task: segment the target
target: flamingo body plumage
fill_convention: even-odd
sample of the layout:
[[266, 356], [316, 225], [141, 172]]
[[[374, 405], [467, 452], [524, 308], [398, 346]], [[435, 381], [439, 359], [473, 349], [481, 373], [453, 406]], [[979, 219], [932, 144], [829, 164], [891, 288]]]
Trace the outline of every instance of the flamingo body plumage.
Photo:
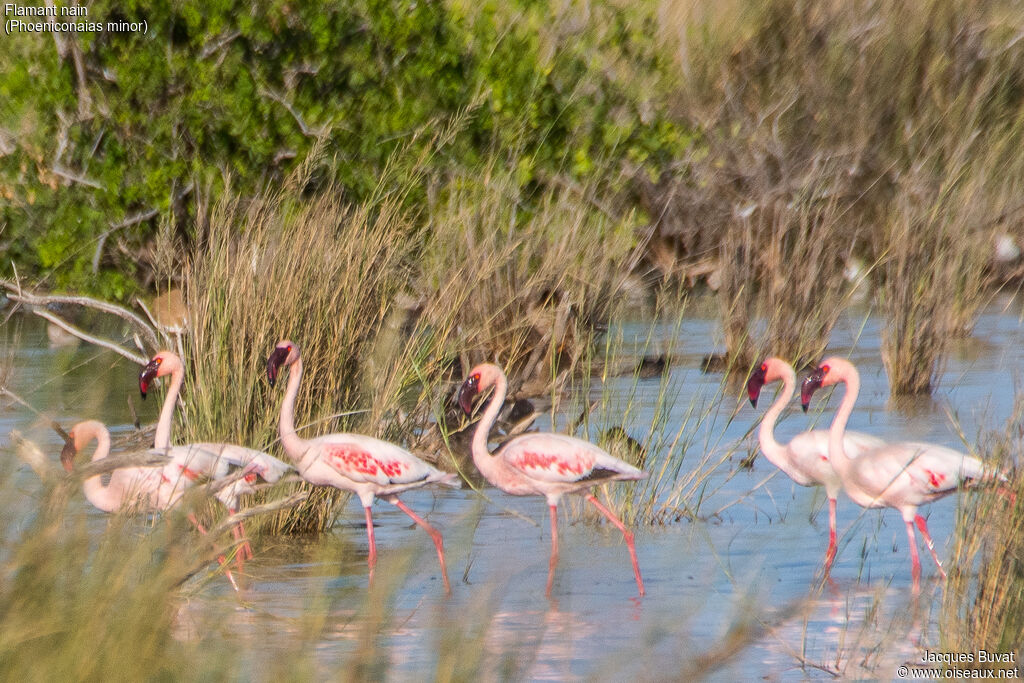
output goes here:
[[825, 359], [804, 381], [801, 390], [801, 401], [805, 411], [815, 391], [822, 387], [840, 383], [846, 384], [846, 391], [829, 430], [829, 458], [848, 496], [857, 504], [866, 508], [890, 507], [899, 511], [905, 524], [910, 548], [914, 586], [918, 589], [921, 572], [914, 526], [919, 528], [940, 573], [944, 579], [946, 574], [936, 552], [924, 518], [918, 514], [918, 507], [943, 497], [973, 483], [993, 482], [1004, 478], [977, 458], [943, 446], [918, 442], [891, 443], [862, 452], [855, 458], [851, 458], [845, 447], [845, 428], [858, 395], [860, 383], [859, 374], [853, 364], [836, 356]]
[[[164, 511], [176, 504], [188, 489], [215, 467], [217, 456], [201, 449], [185, 447], [172, 447], [152, 451], [168, 455], [168, 462], [164, 465], [118, 468], [111, 473], [108, 483], [104, 486], [101, 476], [90, 477], [83, 482], [83, 490], [88, 501], [102, 511], [110, 513], [132, 507], [141, 512]], [[109, 432], [101, 422], [90, 420], [77, 423], [68, 433], [68, 439], [60, 456], [65, 470], [72, 471], [75, 457], [92, 440], [98, 441], [92, 460], [97, 461], [108, 457], [111, 443]]]
[[[781, 391], [763, 418], [758, 433], [759, 447], [766, 458], [796, 483], [804, 487], [824, 486], [829, 504], [829, 542], [824, 565], [826, 574], [830, 569], [837, 550], [837, 521], [836, 517], [837, 497], [843, 485], [828, 458], [829, 431], [825, 430], [806, 431], [794, 436], [785, 446], [775, 439], [774, 430], [778, 418], [796, 391], [796, 374], [792, 366], [777, 357], [770, 357], [754, 370], [747, 384], [748, 397], [755, 408], [763, 385], [778, 381], [783, 383]], [[844, 437], [846, 452], [854, 458], [864, 451], [885, 445], [881, 439], [859, 432], [845, 432]]]
[[282, 366], [290, 369], [286, 393], [281, 409], [279, 427], [282, 446], [302, 478], [311, 484], [332, 487], [355, 493], [363, 506], [366, 518], [371, 574], [376, 561], [376, 549], [371, 510], [374, 499], [378, 497], [399, 507], [430, 535], [436, 547], [446, 592], [450, 590], [443, 549], [443, 540], [440, 532], [416, 514], [398, 498], [398, 494], [430, 484], [460, 487], [457, 475], [438, 470], [397, 445], [368, 436], [348, 433], [329, 434], [311, 439], [302, 439], [297, 435], [294, 425], [294, 405], [302, 377], [302, 361], [299, 347], [291, 341], [281, 340], [267, 361], [268, 380], [273, 385]]
[[[191, 444], [186, 447], [218, 455], [203, 474], [214, 480], [219, 480], [229, 475], [235, 467], [247, 470], [244, 476], [217, 490], [215, 496], [233, 515], [238, 509], [241, 497], [255, 493], [257, 476], [270, 483], [276, 482], [291, 469], [289, 465], [261, 451], [244, 447], [236, 444], [206, 442]], [[139, 379], [140, 394], [145, 400], [149, 385], [153, 380], [170, 375], [171, 383], [163, 403], [154, 438], [154, 447], [158, 449], [169, 449], [173, 416], [184, 377], [184, 366], [179, 356], [171, 351], [164, 350], [155, 354], [140, 372]], [[242, 541], [242, 551], [238, 558], [240, 569], [244, 556], [253, 557], [251, 546], [245, 536], [244, 528], [240, 522], [234, 529], [235, 540]]]
[[475, 396], [493, 387], [493, 393], [474, 433], [472, 444], [473, 461], [483, 476], [494, 486], [509, 494], [518, 496], [539, 495], [546, 497], [550, 512], [552, 543], [546, 594], [551, 594], [554, 570], [558, 555], [557, 526], [557, 505], [564, 494], [587, 491], [586, 498], [621, 531], [626, 542], [640, 595], [644, 595], [645, 590], [636, 555], [633, 533], [589, 491], [594, 486], [612, 481], [645, 479], [647, 473], [611, 455], [592, 443], [566, 435], [550, 433], [532, 433], [519, 436], [508, 441], [492, 454], [487, 445], [489, 433], [503, 404], [507, 391], [507, 378], [498, 366], [487, 363], [474, 367], [460, 389], [459, 402], [466, 413], [471, 414]]

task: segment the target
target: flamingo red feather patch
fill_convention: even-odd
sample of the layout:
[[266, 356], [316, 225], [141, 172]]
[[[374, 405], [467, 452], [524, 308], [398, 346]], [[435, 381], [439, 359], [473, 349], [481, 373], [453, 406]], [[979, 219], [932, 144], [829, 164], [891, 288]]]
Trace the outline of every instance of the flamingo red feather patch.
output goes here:
[[379, 468], [378, 463], [370, 453], [354, 445], [341, 444], [332, 447], [326, 454], [338, 469], [349, 469], [370, 476], [377, 476]]
[[947, 476], [941, 473], [936, 473], [929, 470], [925, 470], [926, 474], [928, 475], [930, 484], [936, 489], [940, 488]]
[[590, 468], [582, 462], [580, 458], [567, 459], [560, 456], [530, 451], [524, 451], [515, 461], [515, 465], [522, 469], [534, 468], [552, 471], [556, 470], [561, 475], [566, 476], [570, 474], [580, 476]]

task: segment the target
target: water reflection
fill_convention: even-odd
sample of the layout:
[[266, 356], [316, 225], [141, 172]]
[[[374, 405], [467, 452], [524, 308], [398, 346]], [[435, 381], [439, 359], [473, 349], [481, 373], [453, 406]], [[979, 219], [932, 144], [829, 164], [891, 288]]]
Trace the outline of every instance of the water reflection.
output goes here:
[[[701, 374], [698, 364], [721, 336], [714, 318], [692, 306], [679, 336], [671, 339], [672, 325], [656, 329], [656, 349], [675, 360], [667, 381], [672, 395], [663, 449], [679, 428], [688, 444], [680, 475], [685, 478], [708, 462], [723, 463], [683, 501], [703, 519], [637, 528], [636, 545], [649, 596], [639, 602], [621, 536], [612, 526], [578, 522], [565, 529], [551, 602], [543, 597], [550, 541], [544, 500], [514, 499], [487, 489], [493, 503], [482, 504], [473, 491], [433, 492], [407, 502], [443, 530], [454, 585], [452, 598], [444, 598], [431, 542], [399, 513], [377, 505], [379, 559], [372, 588], [366, 571], [366, 536], [357, 507], [348, 508], [332, 532], [311, 537], [258, 537], [236, 594], [216, 569], [209, 581], [198, 577], [183, 588], [176, 623], [181, 641], [242, 653], [258, 679], [297, 651], [309, 654], [315, 678], [334, 678], [354, 662], [396, 678], [418, 678], [446, 670], [453, 658], [477, 663], [480, 679], [670, 678], [692, 660], [718, 646], [738, 621], [752, 618], [764, 631], [714, 671], [720, 677], [741, 680], [788, 677], [885, 677], [897, 663], [917, 658], [922, 647], [935, 639], [935, 612], [944, 586], [934, 583], [934, 568], [925, 563], [925, 590], [913, 599], [905, 532], [898, 513], [864, 512], [842, 497], [839, 503], [840, 548], [829, 584], [819, 576], [825, 545], [821, 496], [791, 483], [760, 457], [740, 468], [743, 455], [755, 445], [748, 432], [760, 414], [739, 401], [738, 389], [723, 389], [720, 376]], [[877, 347], [881, 322], [865, 309], [849, 311], [837, 326], [830, 351], [858, 362], [863, 380], [860, 401], [848, 427], [892, 440], [924, 440], [962, 449], [961, 432], [971, 437], [1002, 423], [1009, 414], [1024, 359], [1024, 338], [1015, 309], [1001, 300], [983, 312], [971, 341], [955, 343], [934, 400], [891, 402]], [[52, 350], [42, 322], [18, 315], [0, 330], [5, 355], [12, 358], [12, 388], [65, 424], [92, 417], [108, 423], [116, 434], [130, 434], [136, 368], [113, 354], [87, 346]], [[663, 456], [649, 430], [663, 387], [659, 375], [644, 379], [614, 378], [578, 403], [609, 394], [633, 407], [593, 419], [592, 431], [615, 425], [647, 446], [649, 464]], [[62, 444], [46, 425], [22, 409], [0, 410], [0, 446], [14, 427], [26, 433], [56, 459]], [[947, 557], [958, 501], [953, 497], [930, 505], [926, 511], [940, 557]], [[31, 516], [39, 483], [23, 467], [13, 474], [20, 495], [3, 503], [3, 514]], [[625, 321], [610, 331], [623, 337], [626, 349], [644, 349], [650, 325], [645, 321]], [[815, 423], [794, 405], [779, 423], [778, 438], [784, 441]], [[837, 402], [834, 396], [816, 424], [826, 425]], [[707, 409], [719, 411], [699, 424], [689, 414]], [[107, 524], [98, 512], [88, 516], [97, 533]], [[505, 513], [507, 507], [535, 523]], [[71, 504], [88, 506], [79, 495]]]

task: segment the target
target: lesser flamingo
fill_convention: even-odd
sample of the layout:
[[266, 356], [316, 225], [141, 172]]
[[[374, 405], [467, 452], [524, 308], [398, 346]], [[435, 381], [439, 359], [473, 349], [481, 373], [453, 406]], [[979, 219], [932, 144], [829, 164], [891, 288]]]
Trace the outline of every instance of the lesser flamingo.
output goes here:
[[[111, 472], [108, 483], [104, 486], [101, 474], [83, 480], [83, 491], [88, 501], [98, 509], [110, 513], [128, 510], [139, 512], [164, 512], [180, 501], [186, 490], [218, 467], [219, 458], [216, 454], [192, 447], [169, 447], [159, 451], [168, 456], [168, 464], [162, 465], [118, 468]], [[69, 472], [73, 471], [75, 458], [80, 451], [93, 440], [98, 442], [91, 461], [102, 460], [109, 455], [111, 441], [108, 429], [99, 421], [89, 420], [78, 423], [70, 430], [61, 454], [62, 465]], [[235, 580], [227, 568], [224, 555], [217, 557], [233, 587], [238, 590]], [[202, 534], [207, 532], [190, 513], [188, 518]]]
[[566, 435], [551, 433], [530, 433], [507, 440], [493, 455], [488, 448], [488, 435], [503, 405], [507, 391], [507, 379], [500, 367], [486, 362], [472, 369], [459, 391], [458, 399], [463, 410], [470, 415], [476, 395], [493, 387], [493, 393], [473, 435], [472, 452], [474, 463], [484, 477], [494, 486], [511, 495], [541, 495], [546, 497], [549, 506], [552, 543], [546, 594], [550, 596], [558, 557], [557, 506], [563, 494], [579, 492], [620, 530], [626, 542], [640, 596], [646, 593], [636, 555], [633, 533], [606, 507], [589, 490], [596, 485], [618, 480], [639, 480], [648, 477], [647, 473], [612, 456], [592, 443]]
[[[828, 500], [829, 510], [829, 544], [826, 552], [824, 565], [825, 573], [829, 572], [837, 550], [836, 514], [837, 496], [841, 486], [839, 477], [828, 460], [828, 430], [806, 431], [796, 435], [784, 446], [775, 439], [774, 430], [778, 418], [795, 393], [796, 383], [796, 372], [787, 362], [775, 357], [770, 357], [754, 370], [747, 384], [748, 397], [755, 408], [763, 386], [781, 380], [783, 385], [777, 398], [764, 415], [758, 434], [760, 449], [767, 459], [800, 486], [824, 486]], [[844, 438], [845, 451], [854, 458], [863, 451], [885, 445], [882, 440], [872, 436], [856, 432], [846, 432]]]
[[397, 494], [433, 483], [456, 487], [461, 486], [456, 475], [438, 470], [397, 445], [368, 436], [348, 433], [330, 434], [307, 440], [298, 436], [294, 426], [294, 406], [302, 376], [302, 361], [298, 344], [282, 339], [267, 360], [267, 378], [273, 387], [282, 367], [290, 368], [286, 392], [280, 411], [279, 429], [282, 446], [303, 479], [312, 484], [328, 486], [355, 493], [364, 507], [369, 549], [368, 564], [372, 575], [376, 562], [376, 549], [371, 507], [376, 496], [402, 510], [431, 536], [437, 551], [445, 590], [450, 591], [441, 533], [415, 513], [400, 500]]
[[936, 500], [972, 483], [991, 482], [1002, 477], [979, 459], [946, 447], [927, 443], [909, 442], [889, 444], [862, 453], [852, 459], [845, 449], [844, 432], [859, 391], [860, 377], [853, 364], [836, 356], [825, 359], [802, 383], [801, 402], [805, 412], [816, 389], [838, 383], [844, 383], [847, 389], [829, 430], [829, 458], [846, 492], [855, 503], [866, 508], [890, 507], [900, 511], [905, 525], [910, 548], [914, 590], [919, 590], [921, 570], [914, 527], [915, 523], [919, 529], [942, 577], [947, 577], [937, 554], [925, 520], [918, 512], [919, 506]]
[[[228, 475], [235, 466], [247, 471], [243, 477], [219, 489], [215, 495], [232, 515], [237, 512], [241, 496], [254, 493], [257, 476], [270, 483], [276, 482], [292, 468], [287, 464], [263, 452], [238, 445], [226, 443], [202, 442], [178, 448], [197, 449], [220, 456], [211, 470], [202, 473], [217, 481]], [[184, 367], [179, 355], [167, 350], [156, 353], [139, 373], [139, 387], [142, 398], [146, 398], [150, 383], [157, 378], [171, 375], [171, 382], [160, 413], [153, 446], [158, 449], [169, 449], [174, 412], [184, 377]], [[240, 566], [243, 556], [252, 557], [252, 549], [246, 538], [242, 524], [238, 523], [233, 532], [235, 539], [241, 543], [239, 559]], [[192, 520], [199, 527], [198, 521]]]

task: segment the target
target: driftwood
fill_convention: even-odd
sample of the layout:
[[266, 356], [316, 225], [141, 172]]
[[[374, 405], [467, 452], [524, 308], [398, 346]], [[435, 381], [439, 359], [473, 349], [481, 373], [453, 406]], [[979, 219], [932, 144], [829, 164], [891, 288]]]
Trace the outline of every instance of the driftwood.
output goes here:
[[304, 501], [310, 495], [311, 491], [307, 489], [294, 492], [284, 498], [259, 505], [248, 507], [233, 514], [226, 518], [209, 532], [210, 537], [215, 538], [228, 531], [238, 523], [255, 516], [271, 513], [286, 508], [292, 507]]
[[117, 342], [92, 335], [78, 328], [55, 313], [44, 308], [50, 304], [66, 304], [84, 307], [115, 315], [129, 322], [138, 331], [135, 335], [136, 346], [142, 351], [146, 351], [146, 347], [139, 338], [140, 333], [153, 350], [157, 349], [160, 345], [156, 331], [139, 316], [118, 305], [89, 297], [61, 295], [40, 295], [24, 292], [19, 283], [8, 280], [0, 280], [0, 285], [8, 291], [7, 297], [17, 303], [30, 306], [33, 313], [74, 336], [87, 342], [110, 350], [140, 365], [145, 365], [149, 358], [127, 349]]
[[132, 324], [154, 348], [159, 345], [158, 337], [150, 325], [138, 315], [119, 305], [90, 297], [73, 295], [39, 295], [27, 292], [22, 289], [19, 283], [8, 280], [0, 280], [1, 284], [8, 290], [10, 299], [17, 302], [37, 306], [43, 306], [51, 304], [67, 304], [90, 308], [118, 316]]

